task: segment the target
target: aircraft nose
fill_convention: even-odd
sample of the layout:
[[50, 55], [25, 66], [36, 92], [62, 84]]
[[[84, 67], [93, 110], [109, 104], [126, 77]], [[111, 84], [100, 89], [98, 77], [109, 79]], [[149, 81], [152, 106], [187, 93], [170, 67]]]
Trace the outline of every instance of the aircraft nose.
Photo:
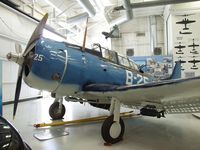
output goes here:
[[27, 56], [26, 60], [30, 60], [30, 63], [26, 63], [24, 67], [24, 75], [25, 73], [24, 81], [30, 86], [38, 89], [42, 89], [50, 92], [54, 92], [59, 89], [60, 86], [63, 81], [67, 68], [67, 50], [63, 49], [55, 49], [51, 47], [51, 41], [47, 39], [40, 39], [37, 43], [33, 51]]

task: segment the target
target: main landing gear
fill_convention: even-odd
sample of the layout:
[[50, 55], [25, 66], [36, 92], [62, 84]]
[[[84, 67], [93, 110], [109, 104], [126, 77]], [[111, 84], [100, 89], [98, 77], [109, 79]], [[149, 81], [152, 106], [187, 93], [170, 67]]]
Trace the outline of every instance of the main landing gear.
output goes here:
[[114, 98], [113, 97], [111, 101], [110, 112], [111, 114], [104, 122], [101, 129], [101, 134], [106, 143], [108, 143], [113, 144], [118, 142], [122, 140], [123, 138], [124, 133], [125, 129], [124, 123], [122, 119], [120, 117], [120, 101]]
[[49, 113], [50, 117], [54, 120], [63, 119], [63, 117], [65, 113], [66, 109], [65, 111], [65, 106], [63, 104], [63, 99], [62, 98], [58, 99], [60, 98], [56, 98], [54, 102], [50, 107], [49, 109]]

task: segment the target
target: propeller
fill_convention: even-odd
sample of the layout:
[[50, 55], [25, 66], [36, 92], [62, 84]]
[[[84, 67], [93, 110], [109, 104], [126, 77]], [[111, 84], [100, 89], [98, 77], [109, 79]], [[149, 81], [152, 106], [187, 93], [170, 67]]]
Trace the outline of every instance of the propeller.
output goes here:
[[20, 44], [19, 43], [15, 43], [15, 49], [17, 54], [21, 54], [22, 52], [22, 48]]
[[[15, 95], [14, 104], [13, 115], [13, 119], [14, 119], [16, 114], [19, 98], [21, 89], [21, 85], [22, 81], [23, 73], [25, 65], [29, 65], [28, 62], [30, 62], [29, 52], [31, 52], [35, 46], [35, 42], [39, 39], [42, 34], [42, 32], [45, 26], [46, 22], [48, 18], [48, 14], [45, 14], [44, 16], [35, 29], [30, 39], [29, 40], [25, 50], [24, 49], [24, 53], [20, 56], [15, 55], [11, 53], [8, 53], [7, 55], [7, 59], [15, 62], [19, 64], [18, 77], [16, 86]], [[22, 50], [21, 46], [17, 44], [15, 45], [16, 51], [20, 53]]]
[[46, 22], [48, 18], [48, 14], [49, 13], [45, 14], [41, 21], [40, 21], [38, 25], [34, 31], [27, 45], [23, 55], [24, 57], [26, 56], [28, 52], [30, 52], [35, 45], [35, 44], [34, 42], [39, 39], [42, 34], [42, 32], [46, 24]]
[[15, 95], [14, 104], [13, 115], [13, 119], [14, 121], [17, 109], [19, 99], [21, 88], [22, 79], [24, 67], [24, 63], [23, 65], [19, 67], [18, 74], [19, 72], [16, 86]]

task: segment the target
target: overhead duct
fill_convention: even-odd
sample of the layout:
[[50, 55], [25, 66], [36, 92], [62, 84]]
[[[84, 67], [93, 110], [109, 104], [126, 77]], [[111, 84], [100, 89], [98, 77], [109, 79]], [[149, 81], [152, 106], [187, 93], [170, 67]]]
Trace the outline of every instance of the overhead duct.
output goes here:
[[[155, 6], [167, 5], [172, 4], [186, 3], [189, 2], [200, 1], [198, 0], [164, 0], [160, 1], [151, 1], [147, 2], [135, 3], [131, 3], [130, 5], [131, 9], [138, 8], [150, 7]], [[121, 6], [115, 7], [114, 10], [117, 11], [121, 10], [125, 10], [127, 8], [123, 5]]]
[[88, 13], [86, 12], [81, 14], [80, 14], [73, 17], [67, 19], [67, 23], [72, 24], [86, 20], [87, 16], [88, 18]]
[[132, 19], [133, 17], [133, 12], [131, 6], [130, 0], [123, 0], [123, 2], [126, 14], [127, 21]]
[[94, 8], [90, 2], [88, 1], [90, 0], [77, 0], [79, 3], [83, 8], [89, 15], [91, 17], [95, 16], [96, 12]]
[[131, 6], [130, 0], [123, 0], [123, 6], [125, 9], [126, 16], [125, 17], [121, 17], [114, 20], [110, 22], [109, 23], [111, 27], [115, 25], [119, 25], [124, 23], [132, 19], [133, 17], [133, 12]]
[[158, 47], [157, 46], [157, 26], [156, 17], [155, 16], [151, 16], [149, 17], [150, 31], [150, 47], [152, 55], [154, 52], [154, 48]]

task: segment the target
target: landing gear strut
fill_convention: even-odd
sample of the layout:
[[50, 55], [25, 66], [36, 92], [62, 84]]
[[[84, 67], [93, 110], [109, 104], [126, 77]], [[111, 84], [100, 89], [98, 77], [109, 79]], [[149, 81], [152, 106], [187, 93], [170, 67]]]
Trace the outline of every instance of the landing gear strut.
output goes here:
[[106, 143], [108, 143], [113, 144], [118, 142], [122, 140], [123, 138], [124, 133], [125, 129], [124, 123], [122, 119], [120, 117], [120, 104], [119, 100], [112, 98], [110, 109], [111, 116], [108, 117], [104, 122], [102, 126], [101, 131], [102, 136]]
[[65, 106], [61, 103], [63, 103], [63, 99], [60, 99], [56, 98], [54, 102], [50, 107], [49, 109], [49, 113], [50, 117], [54, 120], [63, 119], [63, 117], [65, 113], [66, 109], [65, 111]]

